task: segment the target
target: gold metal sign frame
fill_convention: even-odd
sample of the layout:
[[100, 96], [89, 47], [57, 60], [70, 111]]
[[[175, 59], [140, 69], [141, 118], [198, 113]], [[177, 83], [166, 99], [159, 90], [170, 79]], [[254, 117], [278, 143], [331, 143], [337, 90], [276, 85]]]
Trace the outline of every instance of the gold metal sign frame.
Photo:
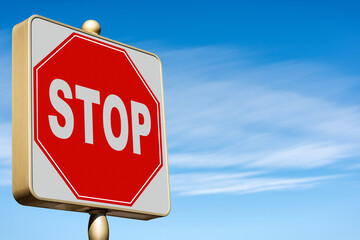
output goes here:
[[[168, 215], [170, 208], [170, 190], [169, 193], [169, 210], [166, 214], [161, 214], [133, 209], [121, 209], [121, 207], [105, 207], [99, 203], [85, 203], [43, 198], [36, 195], [33, 189], [32, 180], [32, 129], [31, 90], [32, 86], [31, 47], [31, 23], [34, 19], [39, 18], [57, 24], [84, 34], [114, 43], [137, 51], [158, 57], [153, 54], [103, 37], [96, 34], [72, 27], [40, 16], [35, 15], [14, 26], [12, 36], [13, 40], [12, 57], [12, 160], [13, 194], [15, 199], [21, 204], [31, 206], [88, 213], [95, 210], [105, 210], [107, 215], [121, 217], [145, 220]], [[164, 144], [166, 149], [166, 133], [163, 127], [165, 135]], [[161, 75], [161, 86], [163, 90], [162, 77]], [[162, 104], [162, 110], [164, 113], [164, 104]], [[167, 150], [166, 152], [166, 162], [167, 160]], [[168, 170], [166, 168], [168, 178]]]

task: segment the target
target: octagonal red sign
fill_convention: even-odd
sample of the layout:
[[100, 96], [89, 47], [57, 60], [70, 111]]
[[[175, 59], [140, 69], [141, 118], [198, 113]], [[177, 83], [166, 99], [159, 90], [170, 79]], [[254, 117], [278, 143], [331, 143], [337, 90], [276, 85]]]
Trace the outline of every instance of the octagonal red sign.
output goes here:
[[33, 94], [34, 112], [34, 139], [45, 155], [73, 193], [77, 199], [128, 206], [132, 206], [163, 165], [161, 131], [160, 103], [124, 49], [77, 34], [73, 33], [33, 68], [34, 84]]

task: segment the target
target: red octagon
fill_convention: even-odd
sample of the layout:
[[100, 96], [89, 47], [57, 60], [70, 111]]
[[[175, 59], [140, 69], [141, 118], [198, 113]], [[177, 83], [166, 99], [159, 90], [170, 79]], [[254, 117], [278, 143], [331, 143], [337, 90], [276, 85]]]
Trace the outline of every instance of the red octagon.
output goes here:
[[[73, 33], [33, 68], [34, 84], [33, 92], [34, 114], [34, 135], [35, 141], [76, 197], [77, 199], [128, 206], [132, 206], [163, 165], [162, 158], [160, 104], [157, 99], [124, 49]], [[104, 102], [109, 95], [115, 95], [120, 98], [125, 106], [128, 124], [127, 131], [128, 135], [125, 147], [122, 150], [111, 148], [104, 129]], [[140, 154], [134, 152], [132, 119], [132, 101], [140, 103], [146, 106], [150, 115], [150, 129], [148, 134], [138, 135], [140, 139]], [[100, 99], [99, 103], [91, 103], [92, 113], [92, 143], [85, 140], [85, 121], [86, 116], [85, 101], [77, 97], [77, 90], [79, 86], [97, 91]], [[73, 129], [70, 136], [63, 138], [56, 136], [50, 125], [50, 116], [56, 119], [58, 126], [63, 127], [70, 122], [63, 113], [64, 105], [68, 105], [73, 115]], [[119, 137], [125, 130], [124, 117], [118, 109], [111, 108], [110, 115], [111, 130], [114, 137]], [[71, 91], [67, 97], [63, 91], [57, 89], [56, 96], [63, 104], [62, 109], [56, 108], [50, 98], [50, 87], [55, 78], [66, 82]], [[138, 126], [144, 124], [145, 116], [137, 112]]]

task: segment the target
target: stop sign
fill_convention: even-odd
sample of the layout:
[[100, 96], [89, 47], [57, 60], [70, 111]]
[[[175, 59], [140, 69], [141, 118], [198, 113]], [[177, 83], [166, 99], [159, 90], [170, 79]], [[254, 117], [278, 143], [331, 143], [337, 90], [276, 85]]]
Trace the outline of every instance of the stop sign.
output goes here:
[[[144, 219], [167, 215], [170, 209], [169, 186], [161, 64], [159, 60], [154, 54], [85, 32], [81, 30], [38, 16], [34, 16], [18, 26], [19, 32], [15, 27], [13, 39], [20, 39], [18, 45], [14, 44], [14, 53], [19, 49], [20, 54], [14, 56], [14, 67], [20, 69], [14, 72], [14, 87], [13, 102], [29, 101], [14, 110], [13, 127], [18, 130], [30, 125], [30, 142], [23, 132], [13, 133], [15, 151], [13, 155], [14, 179], [21, 179], [13, 184], [15, 198], [22, 204], [76, 211], [88, 211], [92, 209], [106, 209], [110, 215]], [[30, 73], [26, 78], [18, 73], [27, 71]], [[28, 173], [30, 178], [21, 178]], [[26, 154], [17, 156], [17, 152]], [[26, 66], [26, 59], [31, 59]]]
[[160, 115], [159, 102], [124, 49], [114, 46], [77, 34], [73, 33], [34, 67], [34, 94], [33, 98], [35, 110], [35, 141], [44, 153], [77, 198], [117, 204], [131, 206], [162, 166]]

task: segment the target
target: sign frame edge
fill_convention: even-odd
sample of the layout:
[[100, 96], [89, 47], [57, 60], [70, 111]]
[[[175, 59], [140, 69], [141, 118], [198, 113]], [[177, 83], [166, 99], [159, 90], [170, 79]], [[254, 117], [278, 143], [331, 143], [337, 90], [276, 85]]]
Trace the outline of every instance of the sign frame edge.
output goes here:
[[[122, 210], [110, 207], [100, 207], [96, 204], [82, 203], [75, 203], [64, 200], [55, 200], [40, 197], [35, 194], [32, 187], [32, 148], [31, 141], [32, 137], [31, 124], [31, 60], [31, 24], [34, 19], [38, 18], [69, 28], [87, 35], [94, 36], [98, 38], [148, 54], [154, 57], [159, 61], [161, 73], [161, 91], [163, 92], [163, 84], [162, 65], [158, 56], [154, 54], [92, 33], [37, 15], [32, 15], [31, 17], [14, 26], [12, 33], [12, 117], [12, 190], [15, 200], [22, 205], [39, 207], [78, 212], [88, 212], [94, 209], [107, 209], [107, 215], [128, 218], [144, 220], [149, 220], [154, 218], [167, 216], [170, 212], [171, 208], [169, 173], [169, 168], [166, 168], [169, 193], [168, 199], [169, 203], [168, 211], [164, 214], [155, 213], [132, 209], [124, 209]], [[164, 137], [167, 166], [168, 166], [168, 159], [165, 118], [164, 95], [162, 94], [163, 105], [162, 108], [164, 115], [162, 116], [164, 125]]]

